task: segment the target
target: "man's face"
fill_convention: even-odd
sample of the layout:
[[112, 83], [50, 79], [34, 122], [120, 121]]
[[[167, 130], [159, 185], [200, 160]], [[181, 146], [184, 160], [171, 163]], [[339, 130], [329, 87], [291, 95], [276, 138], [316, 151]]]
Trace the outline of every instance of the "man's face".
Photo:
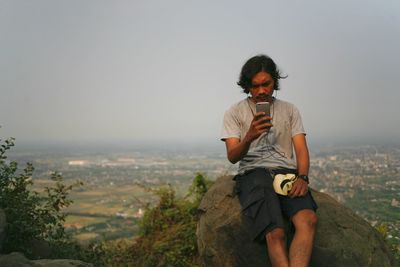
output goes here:
[[252, 82], [252, 87], [250, 88], [251, 100], [254, 102], [263, 102], [270, 101], [270, 98], [271, 100], [274, 89], [274, 82], [270, 74], [266, 72], [263, 71], [258, 73], [253, 77]]

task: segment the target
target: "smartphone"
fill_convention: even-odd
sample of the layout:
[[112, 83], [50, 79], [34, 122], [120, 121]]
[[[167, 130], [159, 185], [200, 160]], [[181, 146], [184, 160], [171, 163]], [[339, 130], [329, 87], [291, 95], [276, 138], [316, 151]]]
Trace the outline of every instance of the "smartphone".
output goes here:
[[266, 116], [270, 116], [270, 103], [268, 102], [259, 102], [257, 103], [256, 104], [256, 113], [260, 112], [264, 112]]

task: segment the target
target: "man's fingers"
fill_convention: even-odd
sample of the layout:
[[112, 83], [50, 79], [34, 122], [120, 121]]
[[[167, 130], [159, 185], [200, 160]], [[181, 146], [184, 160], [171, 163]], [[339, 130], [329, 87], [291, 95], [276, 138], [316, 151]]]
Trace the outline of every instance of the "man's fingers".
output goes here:
[[292, 188], [289, 193], [289, 197], [296, 197], [297, 195], [297, 193], [298, 189], [297, 189], [298, 187], [294, 184]]
[[269, 121], [259, 121], [259, 122], [257, 121], [254, 125], [257, 129], [268, 128], [268, 127], [272, 127], [274, 125]]
[[262, 128], [269, 128], [273, 126], [272, 123], [268, 122], [267, 122], [265, 123], [264, 123], [260, 125], [258, 125]]
[[293, 198], [296, 197], [304, 196], [307, 193], [308, 189], [308, 185], [301, 182], [295, 182], [291, 190], [288, 195]]
[[271, 116], [267, 116], [262, 112], [260, 112], [256, 114], [253, 119], [253, 122], [257, 124], [262, 123], [264, 121], [268, 121], [272, 120], [272, 117]]
[[262, 125], [257, 126], [254, 128], [258, 131], [265, 132], [272, 126], [269, 124], [264, 124]]

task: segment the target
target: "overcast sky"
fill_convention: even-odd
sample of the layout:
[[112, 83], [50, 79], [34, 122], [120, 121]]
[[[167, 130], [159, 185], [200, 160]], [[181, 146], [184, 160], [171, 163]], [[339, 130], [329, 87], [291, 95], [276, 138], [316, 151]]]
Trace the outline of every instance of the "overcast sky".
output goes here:
[[197, 142], [218, 142], [224, 111], [245, 96], [236, 84], [241, 67], [249, 57], [262, 53], [271, 56], [288, 78], [282, 81], [278, 97], [293, 103], [300, 109], [309, 139], [333, 143], [337, 141], [352, 140], [367, 142], [398, 142], [400, 134], [400, 87], [400, 1], [343, 0], [325, 1], [312, 0], [246, 1], [161, 1], [108, 1], [0, 0], [0, 126], [0, 137], [14, 136], [20, 142], [63, 142], [68, 141], [119, 142], [174, 141]]

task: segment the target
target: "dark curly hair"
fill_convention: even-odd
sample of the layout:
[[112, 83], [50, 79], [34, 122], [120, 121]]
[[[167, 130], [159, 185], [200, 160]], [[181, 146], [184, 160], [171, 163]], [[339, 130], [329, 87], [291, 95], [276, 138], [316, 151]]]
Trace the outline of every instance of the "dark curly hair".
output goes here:
[[244, 93], [248, 94], [252, 85], [252, 80], [254, 76], [258, 73], [262, 71], [269, 73], [272, 77], [274, 81], [274, 90], [280, 90], [279, 83], [279, 79], [285, 78], [288, 76], [281, 76], [281, 73], [277, 67], [274, 61], [268, 56], [262, 54], [253, 57], [248, 60], [243, 66], [241, 71], [239, 81], [236, 83], [243, 88]]

